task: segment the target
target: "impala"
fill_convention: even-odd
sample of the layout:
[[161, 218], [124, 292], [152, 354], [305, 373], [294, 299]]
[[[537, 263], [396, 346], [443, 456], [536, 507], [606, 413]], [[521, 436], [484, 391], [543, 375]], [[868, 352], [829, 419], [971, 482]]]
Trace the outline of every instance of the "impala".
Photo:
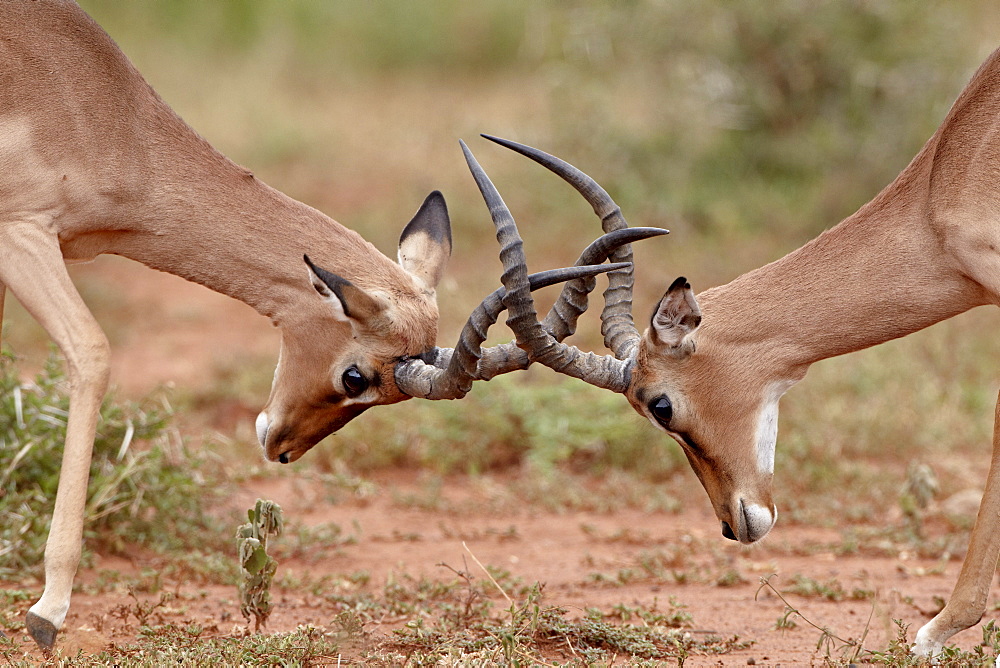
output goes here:
[[[538, 324], [526, 290], [508, 291], [506, 298], [518, 342], [530, 358], [567, 374], [624, 394], [635, 409], [679, 443], [709, 496], [726, 538], [752, 544], [767, 535], [778, 515], [771, 497], [779, 399], [816, 361], [862, 349], [909, 334], [977, 306], [1000, 303], [1000, 50], [987, 59], [961, 94], [938, 130], [899, 176], [859, 211], [786, 257], [696, 296], [683, 277], [671, 284], [653, 312], [648, 327], [641, 335], [631, 321], [630, 293], [621, 292], [607, 297], [603, 321], [606, 344], [614, 356], [598, 357], [558, 342]], [[937, 653], [951, 636], [981, 620], [1000, 551], [1000, 400], [998, 396], [993, 439], [993, 456], [983, 499], [958, 582], [946, 607], [918, 631], [913, 651], [927, 656]], [[518, 143], [487, 137], [544, 165], [574, 185], [591, 203], [609, 231], [627, 224], [605, 191], [585, 175], [557, 158]]]
[[[26, 617], [28, 631], [42, 649], [50, 650], [68, 612], [73, 579], [79, 563], [86, 494], [97, 415], [109, 381], [108, 340], [72, 285], [65, 262], [92, 259], [102, 253], [122, 255], [246, 302], [281, 330], [280, 354], [271, 392], [255, 426], [266, 458], [287, 464], [370, 407], [414, 398], [451, 399], [463, 397], [474, 381], [528, 366], [527, 356], [512, 343], [481, 351], [486, 330], [503, 309], [503, 290], [490, 295], [473, 313], [455, 350], [435, 348], [438, 313], [434, 293], [451, 251], [450, 223], [443, 196], [432, 192], [403, 230], [395, 263], [358, 235], [312, 208], [272, 189], [210, 147], [159, 98], [109, 36], [72, 1], [5, 2], [0, 17], [0, 206], [0, 315], [7, 288], [54, 339], [65, 358], [70, 382], [70, 405], [60, 478], [45, 554], [45, 589]], [[512, 262], [510, 230], [498, 230], [505, 270], [528, 290], [574, 277], [559, 303], [557, 338], [569, 334], [597, 274], [610, 269], [631, 280], [631, 266], [625, 262], [529, 276]], [[601, 263], [618, 245], [663, 232], [649, 231], [603, 239], [586, 250], [580, 264]]]

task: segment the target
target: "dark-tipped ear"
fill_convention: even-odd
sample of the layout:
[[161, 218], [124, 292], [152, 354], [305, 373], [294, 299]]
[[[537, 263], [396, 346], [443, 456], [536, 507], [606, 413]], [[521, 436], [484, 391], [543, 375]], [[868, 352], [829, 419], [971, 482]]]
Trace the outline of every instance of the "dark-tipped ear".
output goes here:
[[315, 265], [308, 256], [304, 255], [304, 259], [308, 267], [310, 279], [315, 290], [331, 306], [335, 318], [342, 321], [357, 323], [363, 325], [370, 325], [386, 308], [385, 303], [362, 290], [346, 279]]
[[399, 241], [398, 260], [402, 268], [419, 280], [429, 290], [433, 290], [442, 276], [451, 253], [452, 243], [450, 221], [444, 197], [439, 191], [433, 191], [425, 200], [415, 215], [403, 230]]
[[673, 282], [661, 299], [651, 318], [651, 327], [654, 340], [657, 344], [671, 348], [676, 352], [693, 353], [693, 345], [687, 345], [689, 335], [697, 329], [701, 321], [701, 312], [690, 285], [683, 276]]

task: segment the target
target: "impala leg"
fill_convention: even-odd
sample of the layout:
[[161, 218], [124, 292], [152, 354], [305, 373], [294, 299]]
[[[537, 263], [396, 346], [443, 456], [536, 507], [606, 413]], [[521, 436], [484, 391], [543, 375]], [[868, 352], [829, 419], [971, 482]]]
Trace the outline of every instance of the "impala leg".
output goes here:
[[978, 515], [971, 536], [968, 551], [953, 593], [946, 605], [935, 617], [918, 631], [913, 648], [915, 654], [930, 656], [936, 655], [951, 636], [978, 623], [986, 609], [987, 599], [1000, 555], [1000, 395], [998, 395], [994, 426], [992, 459], [986, 485]]
[[70, 407], [59, 482], [51, 524], [45, 550], [45, 587], [41, 598], [29, 610], [26, 622], [28, 631], [41, 648], [50, 650], [68, 611], [73, 582], [81, 555], [83, 522], [94, 437], [100, 406], [108, 384], [110, 360], [107, 339], [80, 297], [69, 276], [56, 238], [34, 224], [18, 223], [0, 230], [0, 279], [54, 340], [65, 357], [70, 385]]

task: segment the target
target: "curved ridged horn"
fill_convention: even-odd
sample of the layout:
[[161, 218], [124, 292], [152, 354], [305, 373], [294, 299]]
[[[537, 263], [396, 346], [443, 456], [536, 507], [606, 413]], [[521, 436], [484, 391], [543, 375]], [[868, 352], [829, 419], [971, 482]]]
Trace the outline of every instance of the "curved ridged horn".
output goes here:
[[[613, 262], [628, 262], [629, 268], [608, 273], [609, 285], [604, 294], [605, 304], [601, 317], [605, 344], [618, 359], [627, 360], [634, 356], [640, 337], [632, 315], [632, 295], [634, 280], [631, 247], [626, 245], [615, 251], [609, 259]], [[516, 142], [484, 134], [484, 138], [506, 147], [531, 159], [557, 174], [575, 188], [586, 200], [601, 219], [603, 230], [607, 232], [629, 227], [619, 207], [610, 196], [596, 181], [580, 170], [565, 161], [537, 149]]]
[[[490, 326], [494, 324], [503, 310], [507, 289], [500, 288], [483, 300], [470, 316], [455, 348], [436, 348], [418, 357], [405, 360], [396, 365], [395, 375], [398, 389], [411, 396], [432, 399], [455, 399], [465, 395], [477, 379], [487, 380], [505, 373], [528, 368], [531, 362], [527, 354], [514, 343], [505, 343], [485, 349], [481, 347]], [[577, 318], [586, 310], [587, 296], [594, 288], [596, 274], [625, 269], [626, 263], [603, 264], [615, 250], [623, 245], [668, 233], [661, 228], [624, 228], [604, 235], [589, 245], [580, 255], [574, 267], [547, 271], [527, 276], [529, 292], [561, 282], [568, 283], [545, 319], [546, 327], [559, 342], [574, 331]], [[519, 257], [504, 252], [504, 260], [524, 263], [523, 251]], [[462, 143], [467, 159], [476, 162]], [[508, 229], [514, 224], [508, 213]]]
[[[394, 373], [397, 386], [401, 391], [410, 396], [429, 399], [455, 399], [464, 397], [469, 391], [474, 380], [483, 379], [487, 380], [501, 374], [527, 368], [530, 363], [527, 354], [511, 344], [505, 344], [486, 349], [481, 347], [490, 326], [494, 324], [505, 309], [503, 300], [507, 293], [506, 288], [498, 288], [479, 304], [470, 316], [455, 348], [435, 348], [418, 358], [404, 360], [397, 365]], [[571, 280], [588, 280], [600, 273], [623, 268], [621, 263], [603, 265], [584, 265], [546, 271], [528, 275], [527, 280], [531, 291]]]
[[[542, 322], [543, 326], [557, 341], [561, 341], [575, 332], [577, 320], [587, 309], [589, 293], [593, 291], [596, 285], [594, 277], [587, 279], [576, 279], [568, 282]], [[623, 245], [669, 233], [667, 229], [648, 227], [626, 227], [606, 234], [596, 240], [584, 250], [575, 264], [576, 266], [600, 264], [611, 257], [616, 249]]]
[[[593, 290], [596, 283], [593, 277], [570, 279], [557, 300], [553, 305], [542, 324], [557, 342], [574, 333], [578, 317], [586, 310], [588, 294]], [[638, 227], [618, 230], [604, 235], [593, 242], [582, 253], [574, 266], [597, 265], [607, 260], [610, 254], [621, 245], [667, 234], [667, 230], [659, 228]], [[497, 345], [483, 350], [478, 369], [478, 379], [488, 380], [496, 376], [516, 370], [527, 369], [531, 363], [526, 352], [520, 349], [515, 342]], [[534, 274], [529, 276], [532, 291], [536, 290]], [[507, 292], [502, 287], [496, 294], [502, 298]], [[495, 321], [499, 313], [504, 308], [501, 304], [491, 323]], [[609, 271], [616, 265], [606, 265]]]
[[493, 184], [463, 142], [467, 161], [496, 226], [505, 270], [501, 278], [507, 293], [503, 301], [508, 310], [507, 324], [515, 333], [518, 346], [526, 352], [529, 358], [564, 374], [579, 378], [593, 385], [622, 393], [628, 388], [631, 372], [631, 360], [585, 353], [574, 347], [560, 343], [538, 322], [527, 278], [523, 245], [512, 216]]

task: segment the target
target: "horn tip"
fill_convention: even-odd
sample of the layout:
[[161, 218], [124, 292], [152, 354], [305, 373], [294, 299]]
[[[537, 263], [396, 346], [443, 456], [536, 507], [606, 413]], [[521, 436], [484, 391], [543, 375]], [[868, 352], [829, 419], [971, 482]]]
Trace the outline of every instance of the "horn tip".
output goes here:
[[516, 142], [496, 136], [485, 133], [481, 133], [481, 137], [498, 144], [510, 148], [515, 147], [521, 145]]

